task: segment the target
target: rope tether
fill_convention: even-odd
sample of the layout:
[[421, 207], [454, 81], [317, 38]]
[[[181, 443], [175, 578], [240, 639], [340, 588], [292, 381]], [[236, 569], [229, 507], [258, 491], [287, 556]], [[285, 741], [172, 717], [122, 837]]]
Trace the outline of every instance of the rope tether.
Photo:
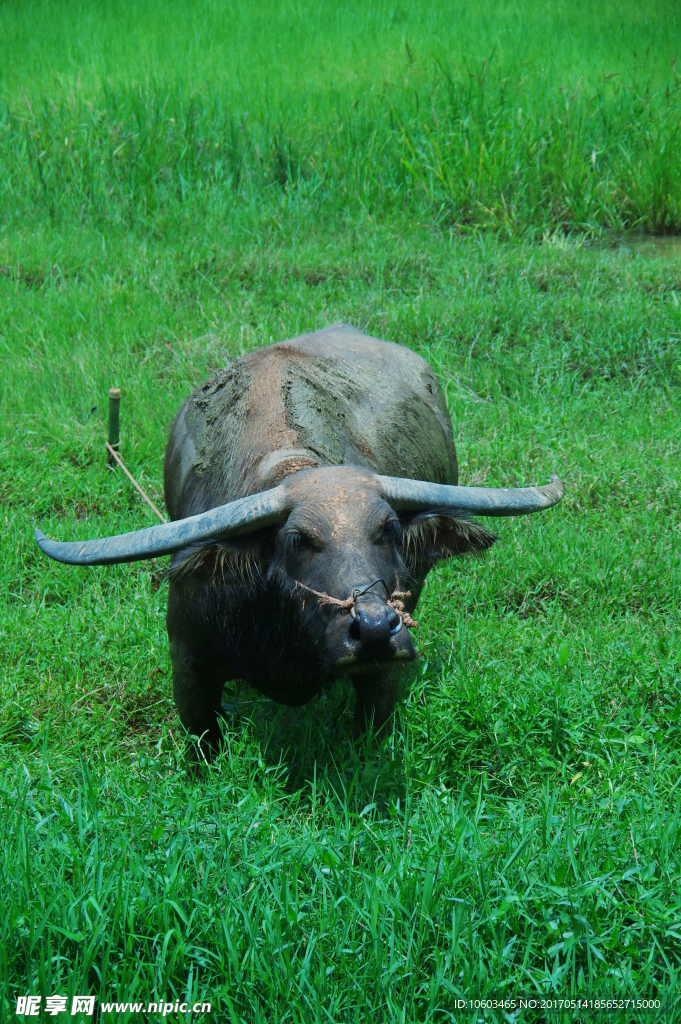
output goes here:
[[[338, 607], [340, 611], [349, 612], [355, 619], [357, 598], [361, 596], [377, 582], [383, 582], [385, 587], [384, 580], [377, 580], [363, 588], [355, 589], [350, 597], [343, 600], [332, 597], [324, 592], [319, 592], [296, 580], [296, 585], [305, 589], [317, 596], [321, 605], [332, 605]], [[413, 628], [419, 625], [404, 608], [404, 599], [411, 597], [411, 592], [394, 590], [386, 603], [397, 612], [403, 624], [408, 628]]]

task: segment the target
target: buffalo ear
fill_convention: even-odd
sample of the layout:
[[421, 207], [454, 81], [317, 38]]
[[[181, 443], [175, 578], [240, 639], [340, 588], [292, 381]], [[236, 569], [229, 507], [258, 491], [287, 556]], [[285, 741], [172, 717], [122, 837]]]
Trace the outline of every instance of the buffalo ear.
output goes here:
[[406, 560], [431, 564], [450, 557], [468, 554], [480, 554], [493, 545], [497, 537], [475, 520], [453, 517], [445, 514], [428, 513], [415, 516], [410, 522], [404, 523], [401, 544]]

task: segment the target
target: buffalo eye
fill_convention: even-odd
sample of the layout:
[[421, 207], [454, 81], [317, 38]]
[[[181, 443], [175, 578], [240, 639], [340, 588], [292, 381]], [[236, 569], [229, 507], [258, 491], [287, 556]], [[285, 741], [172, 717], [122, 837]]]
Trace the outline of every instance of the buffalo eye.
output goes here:
[[311, 548], [313, 546], [311, 540], [299, 531], [295, 530], [291, 530], [286, 533], [285, 541], [287, 548], [293, 551], [299, 551]]
[[382, 534], [382, 539], [392, 539], [396, 541], [400, 539], [402, 531], [400, 523], [398, 519], [389, 519], [384, 523]]

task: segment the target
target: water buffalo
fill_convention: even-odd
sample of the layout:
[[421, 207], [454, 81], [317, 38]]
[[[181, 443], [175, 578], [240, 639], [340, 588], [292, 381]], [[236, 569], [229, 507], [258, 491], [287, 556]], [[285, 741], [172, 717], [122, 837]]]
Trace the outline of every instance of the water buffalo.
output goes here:
[[348, 675], [356, 691], [354, 734], [385, 727], [393, 710], [400, 671], [417, 656], [408, 629], [428, 571], [438, 560], [488, 549], [495, 536], [470, 516], [514, 516], [549, 508], [562, 498], [563, 488], [557, 477], [547, 486], [507, 490], [457, 486], [457, 463], [452, 428], [442, 390], [427, 362], [407, 348], [375, 339], [343, 324], [256, 350], [215, 373], [185, 401], [172, 426], [165, 458], [165, 496], [172, 523], [94, 542], [56, 543], [36, 531], [37, 544], [50, 556], [71, 564], [108, 564], [171, 554], [167, 621], [173, 670], [174, 699], [184, 726], [200, 740], [200, 752], [209, 759], [218, 745], [221, 695], [225, 680], [243, 679], [276, 702], [303, 705], [342, 673]]

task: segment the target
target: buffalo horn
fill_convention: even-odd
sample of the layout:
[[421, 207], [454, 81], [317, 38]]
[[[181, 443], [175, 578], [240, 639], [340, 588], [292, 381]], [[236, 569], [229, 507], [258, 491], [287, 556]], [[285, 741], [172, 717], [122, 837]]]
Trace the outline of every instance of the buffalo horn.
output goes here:
[[170, 554], [196, 543], [224, 539], [283, 521], [286, 515], [283, 486], [233, 501], [195, 516], [134, 532], [102, 539], [77, 542], [59, 542], [50, 540], [38, 529], [35, 533], [35, 538], [41, 550], [53, 559], [67, 564], [86, 565], [102, 565], [135, 561]]
[[[102, 565], [135, 561], [171, 554], [194, 544], [222, 540], [281, 522], [286, 518], [287, 510], [285, 485], [281, 484], [276, 488], [236, 500], [194, 516], [138, 531], [102, 539], [76, 542], [61, 542], [50, 540], [39, 530], [35, 530], [35, 539], [41, 550], [50, 557], [63, 563], [81, 565]], [[378, 476], [377, 481], [381, 492], [397, 511], [421, 511], [436, 509], [464, 515], [513, 516], [526, 514], [549, 508], [562, 499], [564, 488], [562, 482], [554, 475], [546, 486], [516, 489], [465, 487], [437, 484], [407, 479]]]
[[511, 489], [453, 486], [393, 477], [378, 477], [379, 486], [384, 497], [398, 511], [423, 511], [434, 509], [465, 515], [476, 515], [503, 517], [524, 515], [550, 508], [562, 499], [565, 486], [555, 474], [549, 484], [539, 487], [517, 488]]

